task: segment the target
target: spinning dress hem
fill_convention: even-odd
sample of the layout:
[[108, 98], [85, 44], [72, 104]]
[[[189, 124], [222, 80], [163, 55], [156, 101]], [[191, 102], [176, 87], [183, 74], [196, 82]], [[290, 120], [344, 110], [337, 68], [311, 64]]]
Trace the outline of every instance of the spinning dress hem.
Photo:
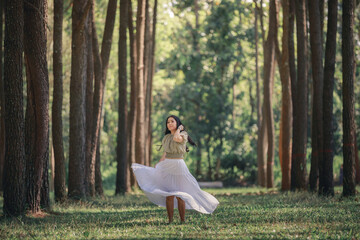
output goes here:
[[[183, 159], [166, 159], [158, 163], [154, 168], [135, 163], [133, 163], [131, 167], [136, 177], [136, 179], [140, 187], [144, 192], [150, 201], [159, 206], [166, 207], [166, 197], [171, 196], [178, 197], [185, 201], [185, 209], [192, 209], [205, 214], [211, 214], [216, 208], [219, 203], [215, 197], [201, 189], [198, 183], [189, 171]], [[177, 208], [177, 199], [174, 197], [174, 208]]]

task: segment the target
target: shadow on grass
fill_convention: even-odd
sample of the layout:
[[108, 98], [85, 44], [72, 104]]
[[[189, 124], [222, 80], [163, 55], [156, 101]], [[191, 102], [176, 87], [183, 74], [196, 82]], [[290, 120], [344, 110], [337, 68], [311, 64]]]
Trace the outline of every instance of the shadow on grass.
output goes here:
[[29, 227], [47, 224], [65, 225], [74, 224], [79, 227], [85, 227], [86, 225], [99, 223], [103, 226], [108, 227], [117, 227], [121, 228], [151, 225], [167, 225], [167, 218], [162, 218], [166, 216], [166, 210], [160, 208], [158, 209], [144, 210], [138, 209], [134, 209], [127, 211], [121, 211], [115, 212], [112, 210], [103, 210], [99, 212], [88, 212], [76, 211], [72, 213], [67, 213], [55, 212], [47, 213], [45, 217], [37, 218], [29, 216], [25, 216], [14, 218], [5, 217], [4, 215], [0, 216], [0, 225], [19, 224], [24, 224]]

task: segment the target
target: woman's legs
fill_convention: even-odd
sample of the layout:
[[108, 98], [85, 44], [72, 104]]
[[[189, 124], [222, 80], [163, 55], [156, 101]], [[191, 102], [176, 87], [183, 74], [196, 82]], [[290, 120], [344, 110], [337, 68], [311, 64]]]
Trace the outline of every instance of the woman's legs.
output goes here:
[[169, 222], [170, 224], [173, 220], [174, 204], [174, 196], [169, 196], [167, 197], [166, 198], [166, 207], [169, 220]]
[[181, 198], [177, 197], [176, 196], [178, 203], [178, 208], [181, 221], [181, 222], [185, 222], [185, 200], [184, 202]]

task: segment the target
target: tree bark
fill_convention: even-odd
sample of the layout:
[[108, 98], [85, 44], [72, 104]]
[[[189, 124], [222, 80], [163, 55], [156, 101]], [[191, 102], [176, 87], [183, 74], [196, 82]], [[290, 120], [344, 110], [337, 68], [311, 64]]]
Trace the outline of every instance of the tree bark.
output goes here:
[[[87, 172], [88, 172], [87, 181], [88, 195], [93, 197], [95, 194], [95, 172], [96, 156], [97, 142], [99, 138], [100, 125], [101, 115], [101, 111], [102, 111], [100, 102], [102, 102], [104, 87], [102, 76], [102, 60], [99, 51], [99, 45], [96, 30], [95, 23], [94, 8], [93, 10], [91, 19], [92, 37], [92, 52], [94, 59], [93, 63], [94, 73], [94, 85], [93, 104], [92, 108], [93, 110], [91, 118], [92, 118], [92, 126], [90, 136], [90, 151], [88, 167]], [[94, 0], [92, 0], [94, 6]]]
[[117, 145], [117, 164], [116, 187], [115, 194], [124, 194], [130, 188], [130, 184], [127, 180], [127, 171], [128, 167], [127, 160], [126, 155], [127, 157], [127, 121], [126, 123], [127, 115], [127, 41], [126, 43], [127, 37], [126, 30], [127, 32], [128, 10], [128, 0], [120, 0], [120, 25], [119, 32], [118, 57], [119, 81], [119, 91], [118, 114], [118, 122]]
[[54, 189], [54, 185], [55, 169], [55, 165], [54, 150], [52, 138], [50, 138], [50, 169], [51, 174], [50, 175], [50, 192], [54, 192], [55, 191]]
[[59, 202], [63, 202], [66, 198], [66, 190], [65, 179], [66, 175], [65, 168], [65, 162], [63, 141], [63, 137], [62, 133], [63, 129], [62, 120], [63, 87], [62, 60], [62, 37], [63, 15], [63, 0], [54, 0], [54, 40], [53, 63], [54, 85], [53, 95], [52, 112], [52, 128], [53, 142], [55, 163], [54, 186], [55, 197], [55, 201]]
[[[27, 85], [26, 83], [27, 90], [26, 88], [27, 94], [26, 104], [25, 119], [25, 148], [26, 170], [26, 188], [25, 192], [26, 198], [26, 205], [31, 208], [32, 202], [30, 194], [34, 194], [33, 191], [35, 187], [36, 182], [34, 183], [32, 179], [34, 177], [35, 165], [35, 157], [36, 149], [35, 151], [36, 133], [35, 113], [34, 104], [34, 99], [33, 84], [31, 80], [29, 65], [27, 64], [27, 60], [25, 55], [24, 61], [26, 72], [26, 77]], [[38, 208], [40, 208], [40, 186], [38, 186], [38, 194], [37, 198]], [[24, 52], [25, 50], [25, 44], [26, 46], [25, 32], [24, 34]], [[25, 10], [24, 15], [25, 17]], [[24, 24], [25, 27], [25, 21]], [[37, 184], [40, 185], [40, 183]]]
[[147, 137], [148, 145], [148, 165], [150, 165], [152, 157], [152, 126], [151, 122], [152, 104], [153, 100], [152, 91], [153, 81], [153, 77], [155, 73], [155, 68], [156, 64], [155, 59], [156, 39], [156, 35], [157, 13], [157, 9], [158, 1], [156, 0], [154, 1], [153, 12], [152, 30], [151, 35], [151, 45], [150, 60], [148, 72], [148, 92], [149, 92], [147, 101], [148, 107], [148, 133]]
[[289, 17], [289, 2], [285, 0], [282, 0], [283, 12], [283, 27], [282, 48], [282, 52], [281, 54], [277, 44], [277, 57], [279, 64], [280, 75], [281, 79], [282, 91], [282, 101], [280, 126], [279, 149], [279, 155], [282, 174], [282, 181], [281, 190], [286, 191], [290, 190], [291, 176], [290, 178], [291, 170], [291, 148], [292, 120], [292, 111], [291, 88], [289, 56], [289, 24], [290, 26]]
[[336, 55], [336, 45], [337, 23], [337, 14], [338, 0], [330, 0], [328, 3], [328, 20], [325, 55], [324, 75], [323, 106], [323, 153], [322, 162], [319, 162], [319, 194], [327, 196], [327, 195], [334, 196], [333, 171], [334, 142], [333, 137], [333, 101], [334, 79]]
[[[27, 89], [28, 94], [27, 101], [27, 111], [30, 111], [29, 118], [25, 121], [29, 124], [25, 127], [32, 129], [27, 129], [29, 136], [27, 144], [30, 151], [27, 157], [27, 180], [28, 186], [27, 193], [27, 197], [30, 210], [35, 213], [40, 211], [41, 197], [46, 197], [46, 193], [41, 194], [43, 187], [48, 189], [48, 180], [42, 177], [48, 177], [49, 145], [49, 117], [48, 113], [49, 101], [49, 84], [46, 53], [46, 30], [47, 0], [31, 0], [24, 2], [24, 27], [27, 31], [24, 31], [24, 45], [27, 76]], [[49, 204], [45, 198], [43, 200], [45, 204]]]
[[145, 22], [145, 10], [146, 0], [138, 0], [137, 13], [136, 30], [137, 64], [137, 109], [136, 126], [135, 155], [135, 159], [137, 163], [144, 164], [145, 142], [145, 127], [144, 123], [145, 115], [144, 87], [144, 44]]
[[317, 191], [318, 185], [319, 167], [319, 163], [322, 163], [323, 153], [323, 84], [324, 76], [322, 60], [323, 55], [322, 44], [322, 30], [321, 17], [320, 4], [319, 0], [313, 0], [309, 2], [309, 10], [310, 32], [311, 56], [312, 69], [313, 81], [313, 91], [312, 102], [313, 106], [312, 119], [312, 138], [311, 143], [312, 147], [311, 162], [311, 166], [309, 182], [310, 186], [310, 191]]
[[293, 1], [289, 1], [289, 65], [291, 84], [292, 107], [293, 111], [295, 107], [294, 105], [294, 101], [293, 100], [295, 95], [296, 89], [297, 78], [296, 77], [295, 55], [294, 38], [294, 29], [295, 9], [295, 2]]
[[307, 96], [308, 92], [307, 83], [307, 45], [306, 34], [307, 30], [306, 25], [306, 7], [305, 0], [296, 0], [296, 19], [297, 41], [297, 75], [296, 88], [297, 92], [294, 94], [293, 101], [293, 135], [291, 173], [291, 190], [301, 189], [304, 190], [307, 188], [306, 173], [306, 156], [307, 134]]
[[152, 106], [153, 98], [152, 94], [153, 84], [153, 80], [155, 72], [155, 55], [156, 37], [155, 39], [156, 34], [157, 12], [157, 0], [154, 1], [153, 13], [153, 17], [152, 26], [150, 34], [151, 35], [150, 54], [149, 58], [148, 77], [147, 93], [145, 102], [147, 105], [147, 135], [146, 139], [147, 143], [147, 165], [149, 165], [150, 167], [152, 156], [152, 127], [151, 120]]
[[72, 15], [72, 54], [71, 71], [70, 88], [70, 123], [69, 146], [69, 169], [68, 192], [69, 197], [75, 199], [85, 198], [85, 117], [85, 102], [86, 62], [85, 53], [86, 49], [85, 42], [85, 24], [91, 5], [91, 1], [83, 0], [74, 1]]
[[86, 187], [86, 195], [90, 197], [90, 186], [89, 181], [91, 173], [91, 152], [93, 121], [93, 109], [94, 87], [94, 63], [93, 52], [92, 17], [94, 10], [94, 6], [92, 3], [92, 6], [87, 17], [85, 28], [86, 34], [85, 40], [86, 44], [86, 76], [86, 99], [85, 103], [86, 113], [86, 140], [85, 138], [86, 146], [86, 163], [85, 178], [87, 183], [85, 187]]
[[128, 27], [129, 31], [130, 53], [130, 74], [131, 80], [130, 105], [130, 109], [128, 117], [128, 147], [127, 145], [128, 151], [128, 171], [130, 178], [130, 182], [131, 186], [135, 186], [136, 182], [135, 181], [135, 177], [133, 172], [130, 168], [131, 164], [135, 162], [135, 147], [136, 125], [136, 117], [137, 109], [136, 111], [137, 101], [137, 88], [136, 77], [137, 73], [136, 69], [137, 63], [136, 47], [136, 43], [134, 35], [133, 23], [132, 10], [132, 5], [130, 0], [128, 3]]
[[11, 1], [6, 1], [5, 10], [5, 28], [4, 51], [4, 78], [5, 118], [5, 138], [6, 144], [3, 185], [4, 189], [4, 198], [3, 211], [6, 216], [16, 216], [23, 215], [25, 211], [25, 148], [24, 127], [23, 104], [23, 60], [22, 56], [23, 52], [23, 30], [24, 28], [23, 1], [19, 0], [13, 0]]
[[102, 45], [101, 50], [101, 57], [99, 53], [99, 48], [97, 36], [96, 31], [94, 13], [92, 19], [92, 31], [94, 63], [95, 81], [94, 88], [93, 111], [91, 141], [91, 159], [88, 180], [87, 178], [88, 183], [89, 193], [90, 196], [95, 196], [96, 193], [95, 188], [95, 170], [97, 142], [99, 138], [100, 129], [101, 115], [106, 79], [106, 74], [109, 61], [110, 52], [111, 48], [113, 31], [115, 22], [116, 12], [116, 8], [117, 0], [109, 0], [107, 11], [107, 15], [106, 19]]
[[[104, 96], [105, 86], [107, 75], [107, 71], [109, 63], [110, 56], [112, 43], [112, 38], [114, 30], [116, 14], [117, 4], [117, 0], [109, 0], [106, 18], [102, 44], [101, 47], [102, 74], [103, 87], [103, 91], [102, 95]], [[100, 126], [98, 136], [97, 146], [96, 150], [95, 171], [95, 190], [97, 196], [102, 196], [104, 195], [103, 191], [101, 169], [100, 143], [101, 135], [101, 129], [103, 128], [104, 118], [102, 113], [104, 97], [101, 98], [100, 105]], [[95, 30], [92, 31], [96, 32]]]
[[342, 91], [343, 99], [343, 171], [343, 196], [355, 196], [355, 166], [354, 135], [355, 131], [354, 108], [355, 99], [354, 98], [354, 42], [353, 32], [354, 24], [354, 15], [355, 5], [354, 0], [344, 0], [343, 3], [342, 30], [342, 57], [343, 79], [343, 87]]
[[150, 165], [150, 161], [151, 137], [152, 134], [151, 129], [151, 125], [150, 120], [151, 116], [150, 107], [151, 109], [150, 98], [151, 100], [152, 83], [150, 80], [152, 72], [152, 68], [151, 57], [153, 44], [152, 41], [152, 29], [153, 25], [151, 25], [149, 9], [150, 9], [149, 0], [146, 0], [145, 17], [145, 31], [144, 54], [144, 94], [145, 98], [144, 102], [145, 114], [145, 118], [144, 122], [146, 127], [145, 134], [145, 143], [144, 160], [144, 164], [148, 166]]
[[[289, 1], [289, 29], [288, 33], [289, 35], [288, 39], [289, 43], [289, 69], [291, 85], [291, 91], [292, 113], [291, 119], [292, 123], [292, 134], [291, 132], [292, 139], [290, 140], [295, 141], [293, 140], [294, 124], [293, 126], [294, 120], [294, 110], [296, 107], [294, 101], [294, 97], [296, 93], [297, 78], [296, 74], [295, 57], [294, 35], [294, 31], [295, 9], [295, 2], [293, 1]], [[291, 181], [292, 165], [291, 167], [292, 161], [292, 153], [293, 149], [292, 148], [290, 159], [290, 190], [291, 188]], [[293, 147], [291, 144], [291, 148]]]
[[[258, 138], [257, 145], [258, 146], [257, 151], [257, 155], [258, 161], [257, 159], [258, 169], [258, 184], [262, 187], [266, 187], [266, 179], [267, 179], [266, 175], [267, 171], [265, 159], [266, 158], [266, 154], [268, 147], [268, 127], [265, 121], [267, 117], [267, 112], [265, 111], [265, 107], [263, 103], [262, 110], [262, 119], [260, 126], [260, 130], [258, 134]], [[265, 81], [264, 83], [264, 89], [265, 87]]]
[[4, 191], [3, 190], [3, 170], [5, 158], [5, 121], [4, 123], [5, 115], [5, 107], [4, 88], [3, 67], [2, 69], [3, 61], [3, 19], [4, 5], [4, 1], [0, 1], [0, 44], [1, 42], [0, 49], [0, 192]]
[[[259, 125], [258, 130], [257, 151], [257, 155], [258, 177], [258, 183], [261, 187], [265, 187], [266, 185], [266, 170], [267, 172], [265, 160], [267, 148], [268, 148], [268, 133], [267, 124], [265, 124], [265, 120], [263, 120], [267, 118], [267, 111], [266, 113], [264, 103], [262, 107], [260, 103], [259, 106], [261, 111], [258, 117], [258, 123]], [[256, 8], [260, 13], [261, 34], [263, 43], [262, 45], [265, 53], [265, 33], [264, 29], [263, 18], [262, 1], [260, 1], [260, 6], [258, 7], [256, 3]], [[260, 96], [258, 100], [260, 101]]]
[[266, 112], [266, 119], [264, 115], [264, 121], [267, 125], [268, 143], [267, 154], [267, 161], [266, 185], [268, 188], [272, 188], [274, 184], [273, 167], [274, 161], [274, 157], [275, 147], [274, 149], [275, 138], [274, 131], [275, 133], [274, 125], [272, 105], [272, 98], [274, 78], [275, 58], [275, 45], [277, 37], [277, 4], [276, 0], [270, 0], [269, 17], [269, 30], [266, 42], [265, 41], [264, 60], [264, 108]]
[[[45, 160], [43, 167], [43, 172], [41, 189], [40, 196], [40, 204], [41, 208], [45, 210], [45, 211], [49, 211], [51, 210], [50, 201], [50, 193], [49, 174], [49, 149], [48, 147], [47, 156], [47, 160]], [[49, 139], [49, 131], [48, 134], [47, 139]]]
[[259, 65], [258, 57], [259, 59], [258, 46], [258, 11], [256, 6], [254, 10], [255, 14], [255, 56], [256, 80], [256, 87], [257, 115], [257, 125], [258, 129], [260, 129], [261, 117], [261, 102], [260, 83]]

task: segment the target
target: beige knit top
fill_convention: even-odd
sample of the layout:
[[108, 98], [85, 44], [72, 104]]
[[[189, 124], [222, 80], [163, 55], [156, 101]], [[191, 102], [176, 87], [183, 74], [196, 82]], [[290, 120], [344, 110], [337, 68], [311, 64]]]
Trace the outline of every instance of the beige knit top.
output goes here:
[[188, 140], [188, 136], [187, 132], [183, 131], [179, 134], [184, 138], [184, 141], [180, 143], [173, 140], [174, 135], [170, 134], [166, 134], [162, 140], [162, 145], [164, 149], [165, 154], [165, 158], [182, 159], [183, 159], [184, 155], [186, 152], [186, 144]]

